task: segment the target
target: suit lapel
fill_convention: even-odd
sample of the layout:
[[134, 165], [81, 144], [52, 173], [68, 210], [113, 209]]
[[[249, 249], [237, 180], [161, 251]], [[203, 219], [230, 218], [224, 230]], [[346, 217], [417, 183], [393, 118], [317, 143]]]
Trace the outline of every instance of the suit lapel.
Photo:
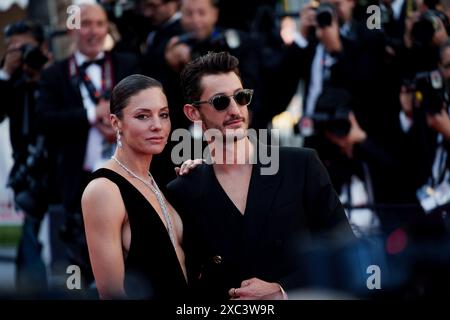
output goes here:
[[223, 203], [216, 203], [210, 199], [220, 199], [222, 195], [220, 189], [220, 185], [217, 184], [215, 174], [212, 165], [204, 165], [202, 173], [201, 186], [201, 206], [206, 206], [206, 212], [208, 220], [214, 221], [214, 223], [221, 220], [223, 218], [218, 216], [219, 212], [227, 209], [228, 208], [218, 207], [225, 204]]
[[70, 88], [71, 94], [70, 96], [74, 97], [76, 100], [74, 104], [79, 106], [84, 107], [82, 98], [79, 83], [80, 85], [79, 80], [77, 76], [72, 76], [70, 72], [70, 68], [71, 68], [70, 64], [72, 59], [70, 58], [69, 57], [64, 65], [64, 79], [69, 79]]
[[[245, 243], [253, 243], [257, 245], [261, 239], [263, 237], [267, 236], [265, 230], [271, 210], [281, 182], [281, 175], [278, 173], [274, 175], [261, 175], [261, 169], [262, 165], [259, 161], [254, 165], [250, 182], [245, 218], [245, 227], [246, 233], [244, 236], [246, 240]], [[254, 247], [245, 248], [251, 251], [257, 248]], [[266, 148], [259, 143], [258, 147]]]

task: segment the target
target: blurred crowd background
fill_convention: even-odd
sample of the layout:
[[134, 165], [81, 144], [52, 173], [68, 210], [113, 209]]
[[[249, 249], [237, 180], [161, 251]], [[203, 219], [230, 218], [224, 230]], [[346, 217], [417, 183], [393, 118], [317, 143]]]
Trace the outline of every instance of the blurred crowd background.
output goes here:
[[[80, 210], [80, 198], [86, 176], [98, 167], [114, 148], [115, 135], [106, 123], [110, 88], [127, 74], [141, 73], [161, 80], [168, 97], [173, 129], [191, 127], [182, 111], [183, 97], [179, 85], [179, 74], [187, 62], [209, 51], [228, 51], [239, 58], [243, 86], [256, 90], [251, 107], [250, 127], [257, 129], [277, 129], [281, 145], [315, 148], [326, 167], [344, 206], [355, 235], [363, 241], [356, 247], [357, 259], [341, 248], [334, 256], [317, 254], [311, 265], [311, 283], [318, 288], [335, 289], [351, 297], [408, 299], [450, 295], [450, 220], [448, 213], [450, 206], [450, 99], [450, 0], [324, 0], [317, 2], [302, 1], [250, 0], [155, 0], [93, 1], [105, 9], [81, 17], [80, 28], [69, 29], [76, 23], [76, 5], [83, 1], [3, 1], [0, 5], [0, 58], [0, 183], [0, 286], [7, 296], [53, 297], [52, 291], [70, 298], [74, 293], [66, 290], [66, 267], [72, 263], [81, 267], [85, 287], [92, 285]], [[152, 163], [152, 172], [161, 187], [175, 178], [174, 165], [170, 160], [171, 143]], [[369, 290], [365, 279], [349, 280], [355, 268], [366, 268], [370, 265], [381, 266], [381, 289]]]

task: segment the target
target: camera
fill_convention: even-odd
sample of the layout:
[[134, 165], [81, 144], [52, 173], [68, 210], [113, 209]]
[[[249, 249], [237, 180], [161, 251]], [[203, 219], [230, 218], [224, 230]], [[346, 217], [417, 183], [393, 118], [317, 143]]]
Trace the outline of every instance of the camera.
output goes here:
[[185, 44], [191, 48], [192, 49], [198, 41], [197, 40], [195, 37], [195, 34], [191, 32], [187, 32], [178, 36], [178, 40], [177, 44]]
[[414, 92], [416, 101], [420, 103], [426, 113], [433, 114], [440, 113], [443, 108], [449, 105], [449, 99], [444, 85], [444, 81], [438, 69], [433, 71], [421, 72], [417, 73], [413, 79], [405, 80], [404, 84], [409, 92]]
[[320, 3], [316, 1], [311, 1], [311, 8], [315, 11], [316, 27], [310, 27], [308, 31], [308, 36], [306, 37], [310, 40], [316, 39], [316, 28], [325, 28], [331, 26], [333, 21], [333, 17], [337, 17], [337, 13], [335, 8], [332, 4], [328, 3], [324, 3], [320, 4]]
[[49, 183], [47, 174], [48, 170], [48, 157], [44, 142], [44, 137], [39, 136], [35, 145], [30, 145], [28, 149], [28, 154], [25, 163], [20, 163], [14, 167], [8, 179], [7, 186], [13, 188], [15, 195], [15, 204], [26, 213], [33, 216], [40, 217], [45, 213], [48, 205], [48, 191]]
[[348, 135], [351, 128], [351, 125], [349, 119], [349, 115], [352, 109], [350, 106], [351, 100], [351, 96], [346, 90], [338, 88], [326, 88], [317, 100], [316, 107], [314, 113], [308, 117], [303, 118], [299, 123], [300, 133], [303, 135], [307, 136], [320, 133], [329, 132], [341, 137]]
[[333, 17], [337, 15], [336, 14], [335, 8], [332, 4], [326, 3], [321, 3], [316, 9], [316, 16], [317, 26], [320, 28], [324, 28], [332, 25]]
[[114, 1], [102, 2], [101, 4], [104, 10], [106, 11], [109, 18], [121, 18], [125, 11], [131, 11], [136, 9], [136, 1], [124, 0], [119, 0], [121, 1], [112, 0]]
[[186, 33], [178, 36], [178, 43], [183, 43], [189, 46], [191, 50], [191, 55], [193, 59], [212, 51], [216, 52], [232, 50], [239, 48], [241, 44], [241, 39], [239, 34], [237, 30], [231, 29], [225, 29], [227, 30], [216, 31], [209, 37], [205, 39], [200, 41], [196, 38], [194, 33]]
[[41, 70], [44, 65], [48, 62], [48, 58], [42, 52], [39, 47], [30, 44], [26, 44], [22, 46], [21, 46], [20, 50], [22, 55], [22, 59], [23, 63], [35, 70]]
[[414, 43], [418, 46], [430, 46], [434, 34], [440, 29], [439, 19], [443, 24], [448, 33], [450, 24], [447, 16], [443, 12], [436, 10], [427, 10], [420, 16], [418, 21], [413, 25], [411, 33]]

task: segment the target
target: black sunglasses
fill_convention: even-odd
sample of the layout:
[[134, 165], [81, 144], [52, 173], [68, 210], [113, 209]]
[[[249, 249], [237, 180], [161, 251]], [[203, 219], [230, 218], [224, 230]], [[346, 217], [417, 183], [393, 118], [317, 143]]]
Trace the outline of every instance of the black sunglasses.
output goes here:
[[232, 95], [226, 96], [228, 95], [217, 95], [212, 97], [206, 101], [198, 101], [192, 102], [192, 105], [197, 106], [201, 104], [207, 103], [214, 107], [218, 111], [222, 111], [226, 109], [230, 105], [231, 101], [231, 96], [239, 106], [244, 106], [249, 105], [251, 102], [253, 94], [253, 89], [243, 89], [238, 91]]

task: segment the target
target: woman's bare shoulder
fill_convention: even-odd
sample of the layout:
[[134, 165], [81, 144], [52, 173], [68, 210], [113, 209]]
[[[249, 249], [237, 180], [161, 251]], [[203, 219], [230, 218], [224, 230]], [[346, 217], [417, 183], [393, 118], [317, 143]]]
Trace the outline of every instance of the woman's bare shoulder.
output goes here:
[[124, 203], [119, 188], [115, 183], [108, 179], [103, 177], [99, 177], [89, 182], [84, 191], [82, 197], [83, 214], [86, 215], [95, 210], [95, 214], [104, 216], [107, 215], [118, 216], [118, 213], [124, 213]]

